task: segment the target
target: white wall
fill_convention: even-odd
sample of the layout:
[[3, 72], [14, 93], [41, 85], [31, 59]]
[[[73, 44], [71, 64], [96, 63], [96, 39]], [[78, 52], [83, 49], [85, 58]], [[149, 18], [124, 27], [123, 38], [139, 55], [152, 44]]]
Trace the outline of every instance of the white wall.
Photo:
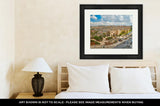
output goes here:
[[[159, 3], [160, 5], [160, 0], [16, 0], [15, 13], [15, 32], [16, 30], [15, 37], [15, 67], [16, 71], [15, 73], [15, 77], [12, 83], [15, 85], [11, 91], [13, 94], [17, 94], [19, 92], [32, 92], [31, 83], [31, 79], [34, 73], [21, 72], [21, 69], [31, 60], [37, 57], [44, 57], [53, 70], [53, 74], [42, 74], [45, 78], [45, 86], [44, 91], [56, 91], [56, 74], [57, 64], [69, 62], [74, 63], [80, 63], [84, 64], [93, 63], [102, 63], [125, 62], [132, 61], [136, 62], [141, 61], [154, 61], [159, 63], [160, 55], [160, 38], [159, 34], [160, 16], [159, 12], [160, 8]], [[80, 60], [79, 57], [79, 4], [98, 4], [96, 3], [103, 4], [143, 4], [144, 8], [143, 20], [144, 24], [143, 23], [144, 28], [143, 33], [143, 47], [144, 60]]]
[[13, 71], [14, 65], [13, 67], [14, 61], [14, 0], [0, 0], [0, 98], [8, 98], [13, 94], [10, 94], [11, 85], [10, 81], [13, 76]]

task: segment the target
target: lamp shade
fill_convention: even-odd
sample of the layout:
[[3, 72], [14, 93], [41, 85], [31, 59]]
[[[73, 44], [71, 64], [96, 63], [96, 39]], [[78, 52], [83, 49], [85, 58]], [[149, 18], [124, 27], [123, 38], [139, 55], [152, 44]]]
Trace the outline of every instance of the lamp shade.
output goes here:
[[22, 70], [23, 71], [37, 72], [43, 72], [48, 73], [52, 73], [52, 71], [48, 64], [47, 64], [43, 58], [37, 58], [35, 59], [25, 66]]

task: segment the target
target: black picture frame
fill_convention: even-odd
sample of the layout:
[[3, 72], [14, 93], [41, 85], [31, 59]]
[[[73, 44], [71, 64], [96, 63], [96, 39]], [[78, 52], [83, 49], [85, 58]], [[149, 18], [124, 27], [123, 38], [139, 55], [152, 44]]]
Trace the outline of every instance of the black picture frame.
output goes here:
[[[107, 5], [99, 4], [95, 5], [91, 4], [80, 4], [80, 59], [143, 59], [143, 5], [141, 4], [121, 4]], [[126, 54], [128, 53], [121, 55], [123, 54], [115, 54], [117, 55], [113, 54], [87, 54], [83, 53], [85, 52], [85, 41], [84, 43], [85, 37], [85, 10], [87, 9], [117, 9], [134, 9], [138, 10], [138, 27], [137, 25], [138, 29], [138, 54], [134, 55], [136, 54]]]

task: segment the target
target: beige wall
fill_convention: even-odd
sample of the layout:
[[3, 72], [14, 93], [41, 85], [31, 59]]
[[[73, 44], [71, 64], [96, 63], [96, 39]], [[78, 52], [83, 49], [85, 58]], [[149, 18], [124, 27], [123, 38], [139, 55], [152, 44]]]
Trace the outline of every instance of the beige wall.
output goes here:
[[[71, 63], [76, 63], [87, 64], [91, 62], [94, 63], [110, 63], [117, 62], [122, 61], [120, 62], [137, 61], [154, 61], [159, 62], [160, 56], [160, 43], [159, 39], [160, 39], [159, 35], [160, 15], [159, 13], [160, 7], [159, 8], [160, 1], [158, 0], [142, 0], [86, 0], [16, 0], [15, 7], [15, 40], [15, 77], [13, 81], [14, 86], [11, 92], [16, 95], [19, 92], [28, 92], [32, 91], [31, 84], [31, 79], [34, 73], [21, 72], [21, 69], [31, 60], [37, 57], [43, 57], [51, 67], [53, 70], [53, 74], [42, 74], [45, 78], [45, 86], [44, 91], [56, 91], [56, 72], [57, 64], [62, 63], [70, 62]], [[90, 4], [97, 4], [95, 3], [104, 4], [121, 4], [119, 3], [125, 4], [129, 4], [142, 3], [144, 6], [144, 15], [143, 13], [144, 19], [143, 23], [144, 29], [143, 38], [144, 44], [144, 60], [80, 60], [79, 57], [79, 4]]]
[[0, 98], [6, 98], [10, 97], [11, 82], [10, 84], [10, 82], [13, 77], [14, 59], [14, 0], [0, 0]]

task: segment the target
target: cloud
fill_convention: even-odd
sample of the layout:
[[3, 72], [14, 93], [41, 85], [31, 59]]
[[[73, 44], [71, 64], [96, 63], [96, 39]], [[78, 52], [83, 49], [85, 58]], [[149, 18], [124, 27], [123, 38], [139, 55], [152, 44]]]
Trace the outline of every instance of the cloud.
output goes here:
[[105, 25], [107, 24], [103, 22], [90, 22], [90, 25], [93, 26], [97, 26], [102, 25], [100, 26]]
[[[131, 25], [132, 25], [132, 16], [130, 15], [101, 15], [102, 19], [101, 17], [101, 21], [95, 22], [92, 21], [91, 23], [90, 21], [90, 25], [93, 26], [101, 26], [99, 25], [103, 26], [116, 25], [128, 25], [126, 26]], [[93, 14], [92, 17], [93, 18], [95, 18]]]
[[122, 21], [124, 20], [124, 17], [123, 16], [119, 16], [119, 20]]
[[90, 18], [96, 20], [97, 20], [97, 17], [95, 15], [91, 15]]
[[117, 20], [117, 19], [116, 15], [102, 15], [102, 19], [100, 20], [105, 21], [113, 21]]
[[102, 21], [100, 22], [90, 22], [90, 25], [93, 26], [105, 26], [116, 25], [120, 26], [121, 25], [131, 25], [131, 23], [125, 22], [112, 22], [106, 21]]
[[132, 24], [133, 20], [133, 17], [131, 15], [130, 17], [130, 21]]

